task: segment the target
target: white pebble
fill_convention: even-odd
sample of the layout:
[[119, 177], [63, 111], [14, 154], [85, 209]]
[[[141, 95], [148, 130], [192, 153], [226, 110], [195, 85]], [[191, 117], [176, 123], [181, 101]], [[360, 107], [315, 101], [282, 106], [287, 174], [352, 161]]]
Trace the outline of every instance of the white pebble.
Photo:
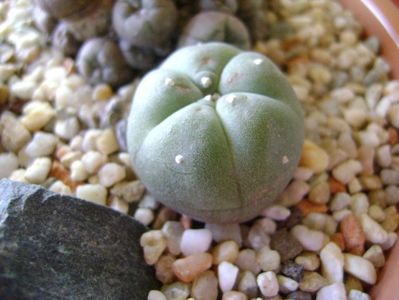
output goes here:
[[299, 283], [292, 279], [291, 278], [280, 275], [277, 275], [277, 279], [279, 284], [279, 289], [282, 293], [286, 294], [297, 290], [299, 285]]
[[98, 173], [99, 180], [102, 185], [106, 187], [109, 187], [122, 180], [126, 177], [126, 172], [125, 167], [122, 166], [116, 163], [105, 163], [101, 168]]
[[108, 155], [115, 152], [119, 150], [119, 145], [115, 135], [113, 129], [106, 129], [97, 137], [96, 142], [96, 147], [98, 151], [106, 155]]
[[353, 195], [352, 194], [351, 205], [351, 210], [356, 214], [364, 214], [368, 212], [369, 206], [369, 201], [367, 195], [363, 193], [357, 193]]
[[147, 300], [167, 300], [166, 296], [160, 291], [156, 290], [151, 290], [148, 295], [147, 298]]
[[57, 137], [52, 134], [43, 132], [36, 132], [34, 135], [32, 140], [27, 144], [26, 151], [29, 157], [36, 158], [36, 157], [45, 156], [51, 155], [54, 151], [57, 143], [58, 141]]
[[207, 229], [188, 229], [183, 232], [180, 247], [183, 255], [188, 256], [194, 254], [202, 253], [207, 251], [211, 244], [212, 240], [212, 236], [211, 232]]
[[359, 161], [353, 160], [347, 160], [333, 169], [332, 173], [335, 178], [336, 179], [342, 183], [346, 184], [350, 182], [354, 177], [362, 171], [362, 165]]
[[386, 242], [388, 238], [388, 234], [387, 233], [380, 224], [379, 224], [371, 218], [366, 214], [362, 214], [360, 217], [360, 222], [361, 224], [366, 237], [366, 240], [372, 242], [370, 243], [378, 244], [382, 244]]
[[275, 273], [271, 271], [267, 272], [261, 273], [257, 276], [257, 283], [259, 288], [262, 295], [266, 297], [273, 297], [277, 295], [279, 290], [279, 284]]
[[350, 254], [345, 253], [344, 256], [345, 260], [344, 265], [344, 270], [355, 277], [369, 284], [375, 284], [377, 279], [377, 274], [375, 268], [371, 262], [366, 259], [362, 257]]
[[363, 257], [370, 261], [376, 268], [380, 268], [384, 266], [385, 264], [385, 257], [384, 253], [382, 249], [379, 245], [373, 245], [364, 253]]
[[219, 285], [222, 292], [226, 292], [232, 290], [238, 277], [239, 269], [238, 267], [228, 262], [225, 261], [218, 265], [217, 273], [218, 272]]
[[107, 189], [103, 186], [99, 184], [87, 184], [83, 185], [79, 185], [76, 190], [76, 195], [77, 197], [97, 204], [104, 205], [106, 204], [107, 193]]
[[330, 210], [333, 211], [338, 211], [346, 208], [347, 207], [351, 204], [351, 196], [347, 193], [342, 192], [335, 194], [335, 195], [330, 203]]
[[344, 261], [344, 257], [340, 248], [333, 242], [329, 242], [322, 250], [320, 253], [320, 257], [322, 265], [323, 275], [330, 283], [339, 282], [343, 282], [344, 273], [343, 271]]
[[262, 271], [277, 271], [280, 267], [280, 256], [278, 252], [274, 250], [272, 250], [267, 246], [266, 246], [256, 252], [256, 259]]
[[291, 231], [292, 235], [293, 234], [306, 250], [317, 252], [321, 250], [325, 244], [327, 239], [326, 235], [323, 232], [315, 230], [308, 229], [306, 226], [302, 225], [296, 225]]
[[21, 81], [17, 81], [11, 85], [10, 90], [12, 94], [18, 98], [25, 100], [28, 100], [32, 98], [33, 93], [37, 86], [37, 84], [33, 81], [23, 80]]
[[332, 284], [324, 287], [319, 290], [317, 294], [316, 300], [347, 300], [346, 294], [345, 287], [343, 283], [334, 283]]
[[371, 300], [371, 298], [368, 294], [361, 292], [362, 291], [352, 289], [351, 291], [350, 289], [348, 300]]
[[147, 226], [154, 220], [154, 214], [152, 210], [147, 208], [138, 208], [135, 212], [133, 217], [138, 221], [144, 225]]
[[34, 184], [42, 183], [46, 180], [51, 168], [51, 161], [50, 159], [46, 157], [41, 157], [43, 158], [36, 158], [33, 162], [27, 169], [25, 173], [25, 179], [29, 181], [31, 183], [36, 183]]
[[16, 169], [10, 174], [9, 179], [15, 181], [27, 183], [27, 179], [26, 181], [25, 176], [26, 170], [24, 169]]
[[80, 127], [78, 119], [75, 117], [69, 117], [69, 118], [57, 120], [54, 127], [54, 132], [60, 137], [68, 141], [75, 137], [78, 134]]
[[18, 158], [14, 153], [10, 152], [8, 153], [1, 153], [0, 156], [0, 179], [9, 177], [13, 171], [14, 171], [18, 168], [19, 162], [18, 163]]
[[121, 213], [126, 214], [128, 213], [129, 207], [128, 203], [127, 203], [118, 197], [112, 197], [111, 200], [109, 207]]
[[49, 188], [49, 190], [54, 192], [57, 193], [68, 195], [72, 196], [73, 194], [70, 188], [61, 181], [62, 180], [56, 180]]
[[89, 175], [86, 170], [82, 162], [83, 161], [77, 160], [72, 163], [70, 168], [71, 172], [71, 179], [75, 181], [84, 181], [88, 176]]
[[279, 205], [274, 205], [262, 211], [261, 215], [265, 216], [271, 219], [278, 221], [282, 221], [287, 219], [290, 215], [290, 210], [283, 206]]
[[83, 137], [81, 144], [81, 150], [84, 150], [82, 151], [87, 152], [91, 150], [98, 150], [97, 147], [96, 143], [98, 138], [101, 136], [102, 132], [101, 130], [97, 129], [90, 129], [86, 131]]
[[91, 174], [95, 173], [101, 166], [107, 162], [107, 157], [103, 154], [99, 152], [95, 151], [88, 151], [82, 156], [81, 160], [87, 172]]

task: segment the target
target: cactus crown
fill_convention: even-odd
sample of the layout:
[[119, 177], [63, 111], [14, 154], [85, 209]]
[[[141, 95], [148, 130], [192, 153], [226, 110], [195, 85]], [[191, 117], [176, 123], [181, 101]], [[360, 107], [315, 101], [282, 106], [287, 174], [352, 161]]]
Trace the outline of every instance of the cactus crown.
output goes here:
[[303, 114], [292, 88], [277, 67], [267, 58], [256, 52], [242, 52], [237, 48], [221, 43], [210, 43], [182, 48], [171, 55], [159, 68], [144, 77], [135, 94], [129, 119], [127, 138], [134, 169], [143, 182], [159, 201], [199, 220], [215, 222], [229, 222], [246, 220], [255, 216], [257, 211], [270, 204], [288, 183], [298, 162], [303, 140]]

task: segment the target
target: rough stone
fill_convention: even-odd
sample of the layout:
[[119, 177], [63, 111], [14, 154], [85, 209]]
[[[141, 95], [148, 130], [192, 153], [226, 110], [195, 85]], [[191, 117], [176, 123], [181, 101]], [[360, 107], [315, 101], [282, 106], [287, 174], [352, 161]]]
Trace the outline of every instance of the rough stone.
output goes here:
[[304, 267], [292, 261], [288, 261], [282, 265], [281, 269], [281, 273], [286, 276], [293, 279], [298, 282], [299, 282], [302, 280], [304, 273]]
[[277, 251], [280, 255], [281, 261], [284, 262], [295, 257], [303, 251], [303, 247], [302, 246], [295, 237], [290, 234], [286, 229], [280, 229], [272, 236], [271, 243], [271, 248]]
[[39, 186], [19, 183], [4, 179], [0, 183], [0, 276], [0, 299], [52, 299], [56, 298], [71, 299], [75, 298], [84, 299], [125, 298], [141, 300], [146, 298], [150, 290], [159, 288], [153, 269], [145, 264], [139, 242], [141, 234], [145, 232], [145, 227], [127, 216], [105, 207], [71, 197], [50, 192]]

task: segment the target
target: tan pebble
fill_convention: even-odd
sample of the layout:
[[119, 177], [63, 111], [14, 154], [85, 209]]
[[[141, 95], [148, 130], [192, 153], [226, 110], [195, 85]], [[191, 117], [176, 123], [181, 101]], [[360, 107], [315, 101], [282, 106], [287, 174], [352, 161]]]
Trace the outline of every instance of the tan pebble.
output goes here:
[[385, 212], [384, 211], [380, 206], [374, 204], [369, 207], [368, 214], [371, 218], [378, 222], [382, 222], [385, 220], [386, 216]]
[[21, 118], [21, 122], [27, 129], [31, 131], [35, 131], [39, 130], [45, 126], [56, 114], [55, 110], [46, 102], [31, 102], [28, 109], [24, 109], [25, 115]]
[[309, 271], [314, 271], [319, 268], [320, 264], [320, 260], [316, 254], [309, 252], [305, 252], [299, 256], [296, 257], [294, 262], [304, 267], [304, 270]]
[[379, 245], [373, 245], [364, 253], [363, 257], [371, 262], [376, 268], [380, 268], [384, 266], [385, 264], [385, 258], [384, 253], [382, 249]]
[[293, 180], [284, 191], [281, 196], [279, 200], [279, 204], [283, 206], [288, 207], [298, 204], [306, 195], [309, 191], [310, 188], [308, 183], [302, 180]]
[[169, 221], [173, 221], [177, 219], [178, 215], [177, 215], [176, 211], [173, 210], [167, 207], [162, 207], [159, 211], [155, 218], [154, 223], [153, 221], [152, 227], [155, 229], [161, 229], [165, 222]]
[[346, 184], [350, 182], [354, 177], [362, 171], [362, 166], [360, 162], [352, 159], [344, 162], [339, 165], [332, 170], [332, 173], [335, 179], [339, 181], [344, 184]]
[[176, 221], [166, 221], [162, 228], [162, 231], [167, 239], [167, 246], [170, 253], [174, 255], [178, 255], [181, 253], [180, 244], [181, 240], [184, 230], [183, 226], [178, 222]]
[[361, 146], [358, 150], [358, 156], [359, 160], [362, 165], [362, 175], [372, 175], [374, 172], [374, 166], [375, 150], [373, 147], [367, 146]]
[[214, 272], [209, 270], [204, 272], [197, 278], [194, 281], [191, 288], [191, 296], [196, 300], [216, 300], [218, 295], [218, 281], [216, 276]]
[[167, 300], [166, 296], [160, 291], [155, 290], [151, 290], [148, 295], [147, 298], [147, 300]]
[[271, 271], [267, 272], [261, 273], [257, 276], [257, 283], [260, 291], [263, 296], [268, 297], [273, 297], [277, 295], [279, 290], [279, 286], [277, 278], [275, 273]]
[[360, 179], [361, 186], [366, 190], [372, 190], [381, 189], [382, 187], [382, 183], [380, 178], [376, 175], [369, 175], [367, 176], [361, 176]]
[[363, 285], [361, 281], [357, 278], [349, 274], [346, 274], [345, 277], [345, 283], [344, 281], [346, 291], [348, 292], [351, 290], [356, 290], [363, 291]]
[[303, 278], [299, 284], [299, 289], [302, 291], [307, 292], [314, 293], [321, 289], [323, 287], [327, 285], [328, 283], [327, 279], [320, 275], [319, 273], [315, 272], [309, 272], [305, 271], [304, 274]]
[[369, 284], [375, 284], [377, 279], [377, 274], [374, 266], [371, 262], [364, 258], [359, 256], [345, 253], [344, 256], [345, 260], [344, 265], [344, 270], [350, 274], [365, 282]]
[[325, 204], [329, 202], [330, 198], [330, 186], [326, 181], [322, 181], [312, 187], [309, 193], [308, 199], [312, 202], [318, 204]]
[[225, 241], [217, 245], [212, 249], [213, 263], [214, 264], [219, 264], [223, 261], [228, 261], [226, 262], [234, 263], [236, 260], [238, 256], [239, 252], [239, 246], [235, 241], [229, 240], [231, 241]]
[[166, 285], [164, 285], [161, 290], [164, 295], [166, 296], [167, 300], [187, 300], [190, 294], [190, 289], [188, 284], [181, 282], [176, 282]]
[[106, 205], [107, 193], [107, 189], [102, 186], [98, 184], [85, 184], [77, 186], [76, 191], [76, 197], [101, 205]]
[[203, 272], [207, 270], [211, 267], [212, 263], [212, 256], [208, 253], [198, 253], [200, 254], [195, 254], [188, 256], [184, 258], [178, 259], [172, 264], [172, 269], [176, 276], [182, 281], [187, 283], [192, 281], [196, 278]]
[[229, 291], [224, 293], [223, 292], [222, 300], [246, 300], [249, 298], [244, 293], [236, 291]]
[[360, 255], [364, 253], [364, 248], [366, 237], [362, 227], [360, 223], [354, 215], [350, 214], [341, 221], [340, 228], [344, 238], [345, 242], [345, 246], [347, 250], [352, 253]]
[[1, 138], [1, 142], [4, 148], [12, 152], [16, 152], [22, 148], [31, 139], [31, 135], [29, 131], [23, 126], [21, 122], [14, 117], [13, 114], [7, 112], [3, 112], [0, 119]]
[[112, 196], [110, 197], [109, 206], [110, 208], [123, 214], [128, 214], [129, 210], [129, 206], [128, 203], [127, 203], [118, 197], [114, 196]]
[[356, 176], [355, 178], [351, 179], [349, 183], [347, 184], [349, 193], [352, 194], [354, 194], [362, 191], [363, 189], [363, 187], [360, 181]]
[[166, 239], [163, 234], [161, 230], [152, 230], [143, 234], [140, 239], [140, 244], [143, 248], [144, 254], [144, 258], [147, 264], [154, 265], [158, 260], [166, 248]]
[[111, 129], [106, 129], [99, 135], [96, 141], [96, 146], [99, 151], [100, 152], [106, 155], [108, 155], [119, 150], [119, 146], [113, 130]]
[[320, 173], [326, 170], [328, 166], [329, 162], [329, 157], [326, 151], [314, 143], [309, 140], [305, 140], [303, 147], [303, 151], [301, 157], [299, 165], [310, 169], [316, 173]]
[[235, 263], [240, 269], [246, 271], [250, 271], [255, 274], [259, 273], [260, 272], [260, 268], [257, 262], [256, 257], [256, 252], [252, 249], [244, 249], [239, 252], [237, 259]]
[[122, 199], [128, 203], [131, 203], [139, 201], [142, 197], [144, 193], [145, 189], [144, 185], [139, 180], [136, 180], [132, 181], [127, 181], [116, 183], [110, 190], [111, 194], [115, 195], [122, 198]]
[[172, 283], [175, 278], [175, 276], [172, 270], [172, 266], [175, 260], [175, 257], [169, 254], [165, 254], [167, 255], [162, 255], [158, 260], [155, 265], [156, 275], [157, 279], [164, 284]]
[[112, 89], [109, 85], [105, 84], [100, 84], [94, 87], [96, 88], [93, 89], [93, 93], [92, 95], [94, 100], [107, 100], [111, 98], [113, 94]]
[[399, 222], [399, 215], [398, 213], [394, 213], [392, 214], [388, 214], [382, 224], [382, 227], [388, 232], [393, 232], [397, 230]]
[[245, 271], [240, 273], [238, 283], [238, 290], [242, 292], [250, 297], [256, 297], [256, 296], [258, 292], [257, 284], [255, 275], [251, 272], [249, 271]]
[[269, 271], [278, 271], [280, 267], [280, 256], [278, 252], [270, 249], [268, 246], [266, 246], [257, 251], [256, 255], [256, 259], [259, 266], [260, 266], [261, 270], [266, 272]]

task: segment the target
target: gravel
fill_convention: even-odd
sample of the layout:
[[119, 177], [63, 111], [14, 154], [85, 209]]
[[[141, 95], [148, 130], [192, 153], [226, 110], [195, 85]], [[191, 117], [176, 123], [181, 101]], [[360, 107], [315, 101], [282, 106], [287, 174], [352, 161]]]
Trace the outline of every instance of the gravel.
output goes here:
[[[0, 3], [0, 37], [5, 45], [0, 48], [0, 136], [0, 178], [7, 177], [19, 181], [37, 183], [54, 191], [74, 196], [106, 206], [129, 215], [152, 229], [140, 239], [146, 262], [158, 269], [164, 285], [160, 291], [151, 291], [147, 299], [200, 299], [201, 295], [207, 295], [208, 299], [244, 299], [241, 292], [249, 298], [270, 297], [293, 299], [362, 299], [368, 299], [368, 287], [376, 282], [378, 273], [385, 263], [386, 253], [396, 242], [399, 217], [396, 206], [399, 201], [399, 82], [388, 78], [389, 67], [379, 55], [379, 41], [374, 37], [363, 38], [361, 25], [335, 1], [279, 1], [267, 14], [271, 24], [289, 26], [289, 33], [255, 43], [254, 49], [268, 56], [283, 69], [301, 101], [305, 116], [305, 140], [302, 156], [294, 177], [275, 205], [259, 213], [259, 218], [243, 224], [202, 224], [162, 206], [149, 193], [133, 173], [123, 134], [125, 128], [123, 122], [129, 111], [130, 99], [140, 78], [116, 91], [107, 85], [92, 86], [76, 73], [74, 61], [46, 47], [45, 38], [32, 26], [31, 3], [25, 0]], [[165, 267], [172, 264], [168, 274]]]

